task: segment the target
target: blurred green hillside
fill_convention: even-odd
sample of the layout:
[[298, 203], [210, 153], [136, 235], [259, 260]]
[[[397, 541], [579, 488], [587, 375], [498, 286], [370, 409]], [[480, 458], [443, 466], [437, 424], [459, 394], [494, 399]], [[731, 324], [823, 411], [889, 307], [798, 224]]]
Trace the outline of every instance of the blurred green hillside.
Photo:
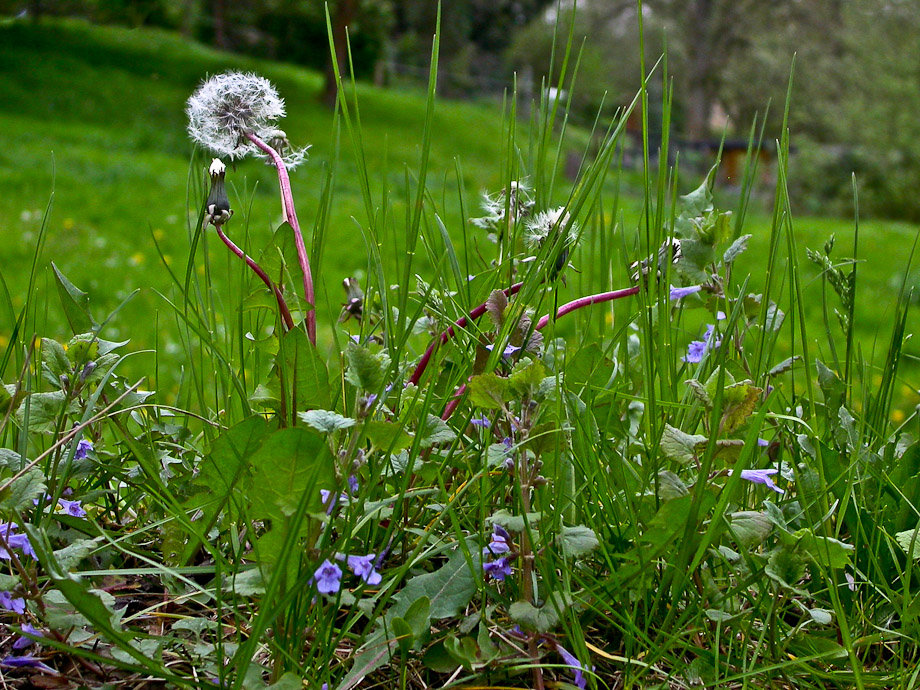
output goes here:
[[[177, 272], [183, 275], [189, 249], [189, 225], [197, 216], [202, 200], [188, 197], [190, 162], [194, 149], [186, 134], [185, 101], [204, 76], [231, 68], [256, 71], [274, 81], [286, 102], [289, 115], [282, 124], [294, 145], [311, 144], [309, 160], [292, 172], [292, 185], [304, 229], [312, 227], [328, 167], [335, 166], [334, 199], [319, 291], [319, 323], [328, 329], [343, 300], [341, 279], [366, 268], [363, 236], [351, 216], [365, 224], [365, 208], [359, 192], [351, 142], [334, 130], [333, 113], [317, 102], [321, 75], [298, 68], [219, 53], [166, 32], [93, 26], [79, 22], [30, 23], [10, 21], [0, 26], [0, 188], [0, 227], [6, 240], [2, 251], [3, 275], [21, 305], [44, 212], [54, 191], [42, 266], [53, 260], [76, 285], [89, 292], [99, 316], [104, 316], [136, 288], [142, 290], [114, 321], [104, 338], [131, 337], [136, 348], [154, 346], [153, 331], [135, 326], [169, 319], [170, 311], [156, 291], [169, 291], [169, 278], [156, 253], [154, 236]], [[457, 198], [456, 157], [462, 157], [462, 187], [473, 205], [484, 188], [498, 186], [502, 120], [497, 107], [441, 102], [435, 110], [428, 185], [435, 191], [445, 186]], [[417, 171], [426, 104], [423, 93], [389, 91], [358, 85], [366, 159], [374, 195], [381, 196], [384, 169], [398, 218], [407, 174]], [[282, 219], [274, 171], [257, 161], [243, 161], [230, 169], [231, 200], [237, 212], [227, 232], [257, 253]], [[217, 266], [225, 266], [229, 253], [211, 240], [210, 255]], [[64, 329], [60, 314], [51, 310], [47, 333]], [[54, 288], [50, 269], [43, 269], [39, 289]], [[456, 202], [445, 211], [448, 222], [458, 223]]]
[[[78, 286], [89, 292], [97, 319], [105, 316], [135, 290], [141, 290], [117, 315], [101, 337], [113, 340], [131, 338], [133, 350], [158, 348], [160, 376], [181, 360], [175, 313], [160, 294], [173, 295], [169, 274], [159, 260], [155, 238], [174, 272], [184, 278], [192, 225], [203, 201], [187, 191], [202, 188], [189, 172], [205, 169], [208, 158], [200, 153], [192, 166], [193, 147], [186, 135], [184, 102], [204, 76], [231, 68], [257, 71], [275, 82], [287, 103], [289, 116], [282, 124], [294, 145], [311, 144], [310, 159], [291, 174], [303, 228], [312, 228], [330, 167], [335, 171], [329, 230], [318, 282], [318, 324], [326, 348], [344, 296], [341, 279], [367, 270], [362, 224], [367, 225], [350, 138], [335, 128], [333, 113], [318, 103], [321, 75], [301, 68], [219, 53], [166, 32], [93, 26], [75, 21], [32, 23], [9, 20], [0, 25], [0, 226], [5, 241], [0, 252], [1, 269], [17, 310], [24, 302], [31, 265], [45, 210], [54, 191], [36, 291], [52, 297], [37, 316], [35, 330], [44, 335], [64, 337], [68, 331], [56, 299], [51, 260]], [[439, 101], [435, 109], [428, 179], [430, 204], [456, 239], [462, 237], [463, 217], [476, 214], [480, 191], [500, 189], [503, 133], [501, 106]], [[426, 104], [424, 92], [382, 90], [362, 83], [358, 87], [364, 153], [375, 201], [388, 189], [391, 208], [386, 238], [393, 243], [403, 231], [407, 180], [411, 189], [418, 170]], [[862, 226], [857, 331], [866, 355], [887, 341], [897, 291], [918, 228], [910, 224], [873, 221]], [[231, 199], [237, 213], [227, 228], [230, 235], [256, 255], [282, 220], [274, 171], [257, 161], [243, 161], [230, 169]], [[830, 234], [838, 235], [837, 256], [849, 256], [853, 221], [799, 216], [794, 223], [809, 305], [810, 334], [822, 334], [822, 292], [816, 273], [804, 258], [804, 247], [820, 249]], [[769, 231], [769, 191], [758, 190], [768, 204], [752, 204], [743, 231], [755, 235], [737, 273], [751, 272], [751, 291], [762, 282]], [[627, 240], [613, 242], [624, 281], [632, 257], [619, 253], [635, 245], [640, 205], [636, 189], [623, 183], [619, 209], [605, 214], [610, 228], [618, 221]], [[218, 288], [225, 272], [241, 272], [239, 264], [211, 235], [207, 249]], [[130, 374], [155, 376], [153, 355], [141, 355], [128, 364]], [[609, 289], [609, 285], [591, 285], [587, 274], [575, 274], [570, 282], [570, 292]], [[917, 403], [916, 384], [906, 380], [900, 393], [904, 405]], [[4, 345], [12, 326], [5, 310], [0, 310], [0, 345]], [[457, 171], [462, 170], [463, 209], [457, 199]], [[616, 173], [611, 173], [606, 201], [612, 203]], [[699, 184], [685, 175], [681, 193]], [[584, 265], [591, 250], [585, 245], [579, 249]], [[917, 353], [917, 347], [908, 340], [907, 352]]]

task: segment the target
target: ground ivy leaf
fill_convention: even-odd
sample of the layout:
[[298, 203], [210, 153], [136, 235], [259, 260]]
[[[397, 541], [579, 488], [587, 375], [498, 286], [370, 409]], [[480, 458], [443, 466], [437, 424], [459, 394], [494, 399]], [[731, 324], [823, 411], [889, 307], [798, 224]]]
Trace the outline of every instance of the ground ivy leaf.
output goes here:
[[761, 388], [751, 385], [751, 381], [743, 381], [725, 387], [723, 397], [722, 427], [725, 432], [731, 432], [743, 425], [755, 410], [763, 392]]
[[32, 501], [44, 494], [46, 487], [44, 475], [39, 468], [34, 467], [13, 481], [5, 493], [0, 495], [0, 511], [20, 511], [34, 507]]
[[316, 409], [299, 413], [298, 416], [304, 423], [321, 432], [327, 433], [331, 433], [337, 430], [349, 428], [356, 424], [356, 420], [339, 414], [333, 411], [327, 410]]
[[77, 401], [69, 398], [63, 391], [50, 391], [52, 392], [32, 393], [16, 410], [17, 421], [24, 426], [27, 422], [29, 431], [45, 433], [52, 433], [56, 431], [59, 418], [63, 412], [72, 413], [77, 411]]
[[241, 597], [247, 597], [258, 596], [264, 594], [266, 585], [263, 573], [261, 567], [253, 567], [234, 575], [226, 580], [223, 587], [224, 591], [232, 592]]
[[586, 526], [579, 525], [577, 526], [565, 526], [556, 537], [557, 544], [562, 548], [563, 554], [567, 557], [580, 557], [588, 554], [599, 546], [599, 541], [594, 531]]
[[512, 388], [517, 394], [523, 397], [533, 397], [534, 392], [538, 390], [543, 380], [546, 376], [545, 366], [538, 360], [522, 361], [515, 366], [509, 377], [509, 381]]
[[102, 537], [98, 537], [94, 539], [81, 539], [61, 549], [54, 551], [54, 556], [57, 560], [60, 567], [65, 572], [73, 570], [81, 561], [87, 557], [95, 550], [97, 545], [102, 541]]
[[842, 568], [850, 564], [850, 553], [854, 550], [854, 546], [833, 538], [816, 535], [809, 528], [796, 531], [793, 535], [799, 545], [807, 554], [813, 560], [826, 568]]
[[502, 378], [492, 373], [486, 373], [472, 377], [468, 385], [470, 399], [473, 405], [488, 409], [502, 409], [509, 384], [507, 379]]
[[739, 545], [748, 549], [761, 543], [768, 537], [773, 528], [773, 524], [763, 511], [738, 511], [730, 514], [730, 525], [735, 538]]
[[374, 420], [367, 423], [367, 436], [375, 448], [385, 451], [394, 452], [398, 452], [407, 448], [412, 444], [412, 437], [406, 432], [401, 424], [396, 423], [383, 420]]
[[428, 413], [425, 424], [419, 428], [418, 435], [423, 438], [419, 445], [423, 448], [427, 448], [435, 444], [440, 443], [450, 442], [456, 439], [456, 432], [448, 426], [446, 422], [439, 417]]
[[696, 458], [697, 448], [709, 441], [705, 436], [688, 434], [666, 423], [659, 448], [668, 458], [681, 464], [688, 464]]
[[572, 605], [571, 597], [558, 593], [552, 593], [542, 607], [537, 607], [526, 601], [518, 601], [510, 606], [508, 612], [512, 620], [526, 629], [542, 633], [550, 632], [559, 622], [561, 612]]
[[367, 348], [352, 342], [346, 351], [348, 366], [346, 372], [346, 380], [357, 388], [372, 392], [377, 392], [383, 388], [385, 376], [391, 362], [385, 352], [374, 354]]
[[486, 301], [486, 309], [492, 321], [496, 328], [500, 328], [504, 319], [503, 314], [508, 304], [508, 300], [503, 290], [494, 289]]
[[664, 501], [668, 501], [688, 495], [689, 491], [687, 487], [677, 474], [669, 470], [661, 470], [658, 475], [659, 479], [658, 496]]

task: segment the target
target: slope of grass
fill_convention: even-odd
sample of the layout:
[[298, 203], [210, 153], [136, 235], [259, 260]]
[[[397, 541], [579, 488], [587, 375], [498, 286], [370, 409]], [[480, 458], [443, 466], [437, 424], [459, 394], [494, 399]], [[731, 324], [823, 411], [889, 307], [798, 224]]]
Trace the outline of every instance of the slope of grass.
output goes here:
[[[321, 75], [300, 68], [220, 53], [167, 32], [92, 26], [71, 21], [38, 24], [9, 21], [0, 26], [0, 127], [5, 145], [0, 150], [0, 224], [6, 240], [0, 252], [4, 274], [17, 306], [22, 303], [35, 244], [52, 189], [54, 196], [42, 266], [53, 260], [76, 284], [89, 292], [99, 316], [104, 316], [135, 290], [140, 290], [102, 335], [113, 339], [131, 337], [138, 350], [157, 344], [156, 325], [174, 318], [159, 293], [169, 293], [170, 279], [157, 254], [155, 239], [174, 270], [183, 275], [189, 251], [189, 225], [197, 215], [201, 199], [188, 197], [189, 166], [193, 148], [185, 133], [184, 102], [205, 75], [231, 68], [256, 71], [276, 82], [290, 113], [283, 124], [294, 145], [311, 144], [310, 159], [292, 174], [302, 224], [311, 228], [329, 166], [334, 167], [334, 196], [317, 295], [321, 339], [327, 342], [342, 298], [341, 279], [366, 270], [364, 239], [359, 226], [367, 223], [349, 140], [335, 131], [333, 113], [318, 103]], [[430, 156], [429, 187], [456, 191], [458, 162], [466, 201], [465, 215], [475, 215], [479, 191], [500, 188], [501, 111], [497, 105], [439, 102], [436, 107]], [[386, 90], [358, 85], [364, 150], [374, 194], [389, 188], [394, 214], [403, 213], [406, 187], [418, 165], [420, 134], [426, 112], [423, 93]], [[916, 228], [904, 224], [875, 221], [864, 225], [861, 240], [861, 299], [857, 307], [857, 334], [867, 353], [879, 337], [883, 340]], [[230, 169], [231, 198], [237, 213], [228, 228], [239, 242], [257, 254], [281, 219], [274, 176], [269, 167], [247, 160]], [[849, 254], [852, 221], [806, 217], [795, 222], [800, 247], [820, 248], [831, 234], [838, 235], [838, 256]], [[746, 227], [754, 236], [740, 267], [752, 273], [751, 288], [758, 289], [770, 220], [754, 212]], [[455, 193], [430, 197], [455, 237], [463, 222]], [[639, 204], [625, 202], [626, 247], [635, 246]], [[238, 268], [214, 241], [209, 250], [219, 274]], [[819, 287], [816, 280], [807, 315], [821, 331], [822, 306]], [[168, 330], [160, 327], [161, 360], [180, 350]], [[60, 312], [45, 313], [48, 333], [66, 331]], [[150, 376], [153, 360], [139, 358], [128, 370]], [[915, 386], [904, 384], [903, 405], [916, 404]], [[37, 288], [45, 291], [54, 283], [44, 267]], [[618, 255], [624, 266], [636, 257]], [[918, 354], [910, 340], [906, 352]]]

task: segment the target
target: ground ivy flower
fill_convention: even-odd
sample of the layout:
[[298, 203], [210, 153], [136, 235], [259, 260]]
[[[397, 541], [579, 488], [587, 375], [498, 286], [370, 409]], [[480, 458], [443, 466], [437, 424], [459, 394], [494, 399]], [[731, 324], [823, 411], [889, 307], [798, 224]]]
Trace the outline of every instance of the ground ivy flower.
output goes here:
[[94, 445], [88, 440], [82, 439], [78, 442], [74, 457], [75, 460], [82, 460], [86, 458], [88, 453], [89, 452], [94, 450]]
[[381, 574], [375, 570], [375, 554], [369, 554], [365, 556], [347, 556], [347, 566], [354, 574], [362, 579], [367, 585], [378, 585], [382, 580]]
[[688, 347], [688, 354], [681, 359], [687, 363], [699, 363], [710, 349], [717, 348], [722, 344], [720, 339], [714, 339], [714, 325], [708, 325], [702, 340], [691, 342]]
[[510, 545], [512, 540], [508, 531], [502, 526], [497, 524], [493, 524], [493, 532], [489, 544], [483, 548], [483, 555], [494, 554], [492, 555], [499, 555], [508, 553], [512, 550]]
[[57, 501], [58, 503], [66, 514], [74, 517], [81, 518], [86, 516], [86, 511], [83, 509], [79, 500], [70, 501], [62, 498]]
[[[186, 111], [189, 120], [188, 131], [192, 139], [203, 147], [231, 159], [239, 159], [252, 155], [265, 158], [264, 153], [244, 136], [249, 131], [263, 141], [285, 141], [285, 133], [277, 128], [277, 121], [285, 115], [284, 101], [270, 81], [254, 74], [235, 71], [228, 71], [211, 77], [202, 83], [187, 102]], [[305, 149], [287, 151], [284, 161], [289, 170], [304, 160]]]
[[[14, 523], [0, 523], [0, 535], [2, 535], [8, 547], [12, 549], [20, 549], [25, 554], [37, 561], [37, 556], [29, 540], [27, 535], [18, 533], [18, 526]], [[11, 560], [11, 554], [2, 546], [0, 546], [0, 559], [5, 560]]]
[[34, 668], [38, 670], [52, 674], [58, 675], [59, 672], [43, 663], [40, 659], [32, 656], [25, 655], [23, 656], [8, 656], [0, 661], [0, 666], [10, 668]]
[[572, 654], [558, 643], [556, 643], [557, 650], [562, 657], [565, 664], [574, 670], [574, 683], [577, 687], [585, 689], [587, 682], [583, 672], [583, 667], [580, 661]]
[[339, 591], [341, 584], [342, 571], [337, 565], [326, 559], [317, 569], [314, 574], [314, 579], [318, 591], [323, 594], [333, 594]]
[[[741, 478], [750, 482], [762, 484], [780, 494], [785, 494], [784, 490], [778, 487], [770, 477], [778, 473], [778, 469], [750, 469], [741, 471]], [[728, 474], [732, 474], [731, 469]]]
[[483, 568], [484, 572], [493, 578], [500, 581], [504, 581], [506, 577], [512, 574], [512, 568], [510, 564], [510, 558], [502, 557], [490, 562], [483, 563]]
[[488, 428], [491, 426], [491, 422], [488, 418], [481, 414], [480, 415], [473, 417], [470, 421], [471, 424], [482, 428]]
[[678, 300], [700, 291], [703, 287], [699, 285], [694, 286], [680, 287], [671, 286], [669, 298], [673, 301]]
[[10, 592], [2, 591], [4, 592], [0, 592], [0, 608], [20, 614], [25, 613], [25, 600], [20, 597], [16, 597]]
[[[21, 635], [12, 645], [13, 649], [18, 651], [26, 648], [35, 643], [35, 640]], [[43, 631], [35, 628], [30, 623], [23, 623], [21, 626], [22, 631], [36, 637], [44, 637]]]

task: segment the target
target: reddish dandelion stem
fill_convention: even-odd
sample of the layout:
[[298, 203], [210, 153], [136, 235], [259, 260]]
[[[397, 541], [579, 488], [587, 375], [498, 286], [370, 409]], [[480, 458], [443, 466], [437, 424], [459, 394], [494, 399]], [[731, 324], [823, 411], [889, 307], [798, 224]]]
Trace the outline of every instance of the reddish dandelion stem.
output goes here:
[[233, 253], [243, 260], [246, 264], [263, 282], [273, 293], [277, 302], [281, 315], [287, 330], [292, 330], [294, 326], [293, 318], [278, 286], [269, 277], [259, 265], [231, 240], [222, 230], [219, 226], [215, 226], [218, 236], [230, 250]]
[[[582, 308], [631, 296], [639, 293], [639, 286], [634, 286], [629, 288], [601, 293], [580, 298], [560, 306], [555, 315], [557, 319], [567, 314]], [[467, 389], [466, 383], [458, 388], [445, 408], [442, 419], [447, 420], [454, 413]], [[535, 330], [543, 330], [550, 322], [550, 315], [545, 315], [536, 323]], [[513, 294], [520, 290], [520, 283], [506, 290], [506, 294]], [[452, 329], [448, 329], [441, 337], [441, 342], [446, 342], [448, 333], [452, 334]], [[485, 305], [481, 305], [481, 309], [476, 316], [477, 319], [485, 310]], [[467, 322], [460, 324], [460, 319], [456, 324], [462, 326]], [[470, 315], [480, 309], [478, 306]], [[433, 343], [429, 351], [434, 347]], [[423, 362], [427, 364], [424, 357]], [[426, 355], [430, 356], [428, 351]]]
[[[470, 321], [474, 321], [483, 315], [487, 308], [485, 302], [476, 307], [466, 316], [460, 318], [451, 326], [434, 339], [425, 352], [416, 367], [408, 383], [417, 385], [422, 375], [427, 367], [434, 352], [438, 345], [446, 343], [451, 338], [455, 335], [457, 328], [464, 328]], [[524, 283], [520, 282], [502, 290], [507, 297], [513, 295], [520, 291]]]
[[290, 224], [294, 232], [298, 258], [303, 274], [304, 296], [309, 308], [306, 317], [307, 334], [312, 344], [316, 345], [316, 326], [315, 299], [313, 278], [305, 245], [302, 232], [296, 214], [288, 171], [280, 154], [271, 146], [262, 140], [251, 131], [247, 131], [244, 136], [270, 157], [277, 171], [283, 209], [286, 221]]

